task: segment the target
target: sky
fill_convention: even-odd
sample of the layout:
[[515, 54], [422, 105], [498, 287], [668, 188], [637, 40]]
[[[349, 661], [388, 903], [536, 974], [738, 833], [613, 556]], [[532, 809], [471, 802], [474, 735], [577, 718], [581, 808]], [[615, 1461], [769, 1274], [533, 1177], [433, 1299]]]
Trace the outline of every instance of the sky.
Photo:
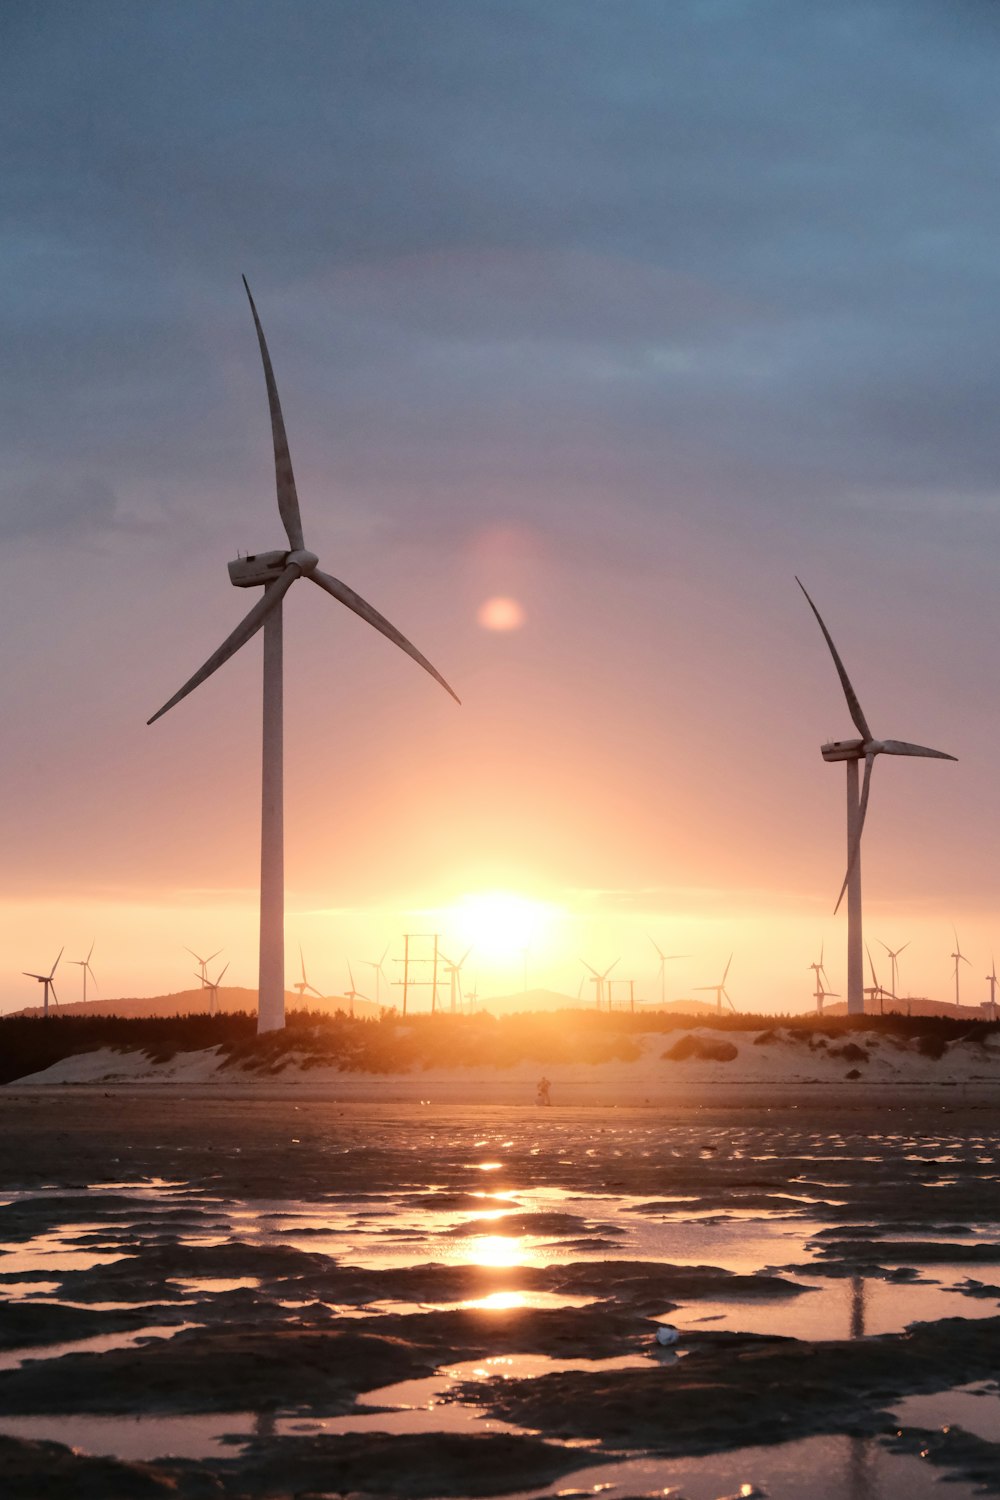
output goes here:
[[89, 951], [102, 995], [162, 994], [193, 983], [186, 947], [223, 953], [233, 983], [255, 984], [259, 814], [260, 637], [151, 728], [145, 722], [229, 633], [253, 598], [230, 590], [230, 558], [281, 546], [263, 376], [241, 275], [252, 285], [281, 391], [308, 547], [408, 635], [457, 690], [461, 708], [380, 635], [301, 580], [285, 603], [286, 923], [289, 981], [305, 952], [312, 981], [329, 993], [388, 946], [393, 979], [406, 930], [473, 947], [466, 973], [481, 995], [530, 983], [575, 993], [588, 962], [657, 995], [655, 943], [670, 953], [669, 995], [716, 983], [732, 952], [728, 989], [738, 1009], [805, 1010], [821, 944], [833, 991], [844, 992], [846, 922], [832, 913], [845, 862], [843, 768], [822, 762], [819, 743], [854, 734], [830, 656], [794, 579], [802, 576], [833, 634], [875, 733], [949, 750], [959, 763], [882, 758], [876, 766], [862, 862], [867, 936], [900, 946], [900, 993], [951, 996], [955, 928], [964, 954], [963, 995], [980, 999], [1000, 936], [996, 688], [1000, 619], [1000, 258], [1000, 11], [985, 0], [676, 0], [288, 0], [9, 0], [0, 10], [0, 155], [0, 522], [1, 1010], [35, 1001], [34, 981], [65, 943], [61, 998], [77, 998], [80, 971], [65, 966]]

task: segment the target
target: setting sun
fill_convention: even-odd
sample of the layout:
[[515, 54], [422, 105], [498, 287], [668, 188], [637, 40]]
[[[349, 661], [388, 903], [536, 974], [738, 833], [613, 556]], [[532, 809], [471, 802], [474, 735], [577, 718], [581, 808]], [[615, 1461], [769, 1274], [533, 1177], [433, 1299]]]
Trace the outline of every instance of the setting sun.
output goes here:
[[560, 908], [553, 904], [509, 892], [495, 891], [465, 895], [454, 908], [454, 928], [464, 946], [473, 947], [481, 960], [496, 963], [511, 962], [525, 950], [550, 941], [556, 924], [563, 914]]

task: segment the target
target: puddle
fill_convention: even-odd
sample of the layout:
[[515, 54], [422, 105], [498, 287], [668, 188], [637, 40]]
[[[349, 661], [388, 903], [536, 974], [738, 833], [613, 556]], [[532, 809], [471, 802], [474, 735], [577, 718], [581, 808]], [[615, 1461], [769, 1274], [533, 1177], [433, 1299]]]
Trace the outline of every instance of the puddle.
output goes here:
[[[748, 1448], [700, 1458], [674, 1459], [639, 1457], [578, 1469], [548, 1486], [505, 1495], [503, 1500], [547, 1500], [556, 1497], [607, 1495], [609, 1500], [617, 1496], [659, 1495], [677, 1500], [717, 1500], [721, 1497], [766, 1497], [770, 1500], [899, 1500], [942, 1500], [941, 1471], [912, 1456], [889, 1454], [875, 1439], [825, 1436], [764, 1448]], [[965, 1482], [948, 1482], [946, 1500], [971, 1500], [981, 1492]]]
[[876, 1279], [840, 1278], [821, 1284], [812, 1284], [811, 1289], [794, 1299], [696, 1301], [674, 1309], [663, 1318], [683, 1329], [753, 1333], [816, 1340], [839, 1340], [900, 1332], [910, 1323], [955, 1317], [972, 1318], [996, 1317], [999, 1302], [988, 1298], [970, 1298], [953, 1286], [916, 1282], [894, 1283]]
[[46, 1362], [64, 1355], [88, 1353], [96, 1354], [134, 1347], [146, 1341], [169, 1339], [179, 1332], [199, 1326], [194, 1323], [181, 1323], [168, 1326], [156, 1325], [133, 1330], [92, 1336], [79, 1340], [25, 1347], [0, 1352], [0, 1370], [11, 1370], [32, 1362]]
[[948, 1426], [958, 1426], [988, 1442], [1000, 1443], [1000, 1391], [996, 1386], [978, 1383], [941, 1392], [913, 1395], [905, 1398], [890, 1408], [899, 1425], [933, 1429]]
[[242, 1412], [226, 1414], [172, 1416], [82, 1415], [46, 1416], [0, 1416], [0, 1434], [35, 1441], [54, 1441], [96, 1456], [116, 1456], [127, 1461], [144, 1461], [167, 1457], [194, 1459], [231, 1457], [234, 1451], [230, 1438], [241, 1444], [248, 1443], [262, 1424], [271, 1419]]

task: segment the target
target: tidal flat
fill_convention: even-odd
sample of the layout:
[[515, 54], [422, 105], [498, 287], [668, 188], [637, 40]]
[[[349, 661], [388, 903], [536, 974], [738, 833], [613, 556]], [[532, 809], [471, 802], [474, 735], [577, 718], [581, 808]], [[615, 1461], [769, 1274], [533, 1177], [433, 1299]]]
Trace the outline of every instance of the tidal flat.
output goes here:
[[[990, 1100], [873, 1100], [853, 1092], [677, 1107], [552, 1108], [352, 1102], [278, 1088], [249, 1091], [52, 1089], [0, 1092], [0, 1491], [15, 1500], [57, 1497], [512, 1496], [787, 1496], [789, 1500], [923, 1500], [947, 1478], [953, 1499], [1000, 1491], [1000, 1119]], [[663, 1322], [679, 1330], [676, 1345], [656, 1341]]]

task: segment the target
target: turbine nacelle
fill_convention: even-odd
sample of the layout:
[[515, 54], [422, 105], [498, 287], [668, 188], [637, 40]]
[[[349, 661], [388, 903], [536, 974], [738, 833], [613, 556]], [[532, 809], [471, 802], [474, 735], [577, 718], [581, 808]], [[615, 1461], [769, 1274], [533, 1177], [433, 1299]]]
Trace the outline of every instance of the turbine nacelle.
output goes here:
[[301, 573], [311, 573], [318, 564], [318, 556], [303, 548], [290, 551], [276, 550], [240, 557], [228, 563], [228, 570], [231, 583], [237, 587], [259, 587], [278, 581], [290, 564], [294, 564]]
[[821, 746], [821, 752], [823, 759], [829, 762], [834, 762], [863, 759], [866, 752], [866, 745], [864, 740], [854, 740], [830, 742]]

